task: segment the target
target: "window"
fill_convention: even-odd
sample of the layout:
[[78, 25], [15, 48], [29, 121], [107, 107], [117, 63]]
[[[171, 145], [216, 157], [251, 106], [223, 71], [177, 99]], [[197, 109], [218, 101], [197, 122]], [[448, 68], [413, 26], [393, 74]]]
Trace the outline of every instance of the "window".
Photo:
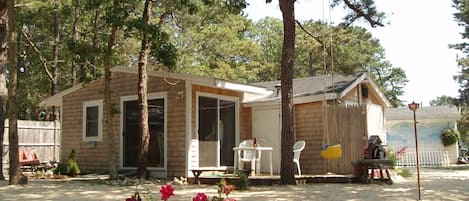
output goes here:
[[102, 141], [102, 122], [101, 124], [103, 111], [102, 103], [103, 105], [102, 100], [97, 100], [99, 101], [88, 101], [83, 103], [83, 141]]

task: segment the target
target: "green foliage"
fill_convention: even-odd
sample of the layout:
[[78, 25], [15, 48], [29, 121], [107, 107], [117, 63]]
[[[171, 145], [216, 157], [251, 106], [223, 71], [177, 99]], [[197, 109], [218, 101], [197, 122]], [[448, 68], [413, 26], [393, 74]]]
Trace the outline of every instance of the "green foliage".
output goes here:
[[445, 129], [441, 131], [440, 138], [444, 146], [449, 146], [454, 144], [457, 143], [460, 138], [460, 135], [458, 130], [454, 129]]
[[446, 106], [455, 105], [456, 99], [452, 97], [444, 95], [443, 96], [437, 97], [436, 98], [436, 99], [430, 101], [430, 105], [433, 106]]
[[235, 174], [236, 178], [233, 182], [236, 188], [236, 189], [243, 190], [248, 190], [249, 188], [249, 179], [247, 174], [246, 174], [242, 171], [236, 171]]
[[403, 177], [408, 178], [413, 176], [412, 172], [408, 169], [404, 168], [396, 168], [395, 170], [397, 174], [402, 176]]
[[[460, 87], [459, 92], [459, 96], [456, 104], [461, 110], [461, 118], [458, 122], [458, 127], [460, 134], [461, 132], [462, 141], [469, 142], [469, 60], [468, 56], [469, 52], [469, 44], [465, 42], [458, 44], [454, 44], [449, 47], [451, 47], [462, 52], [463, 56], [458, 55], [458, 64], [460, 68], [459, 74], [455, 75], [454, 78], [459, 84]], [[454, 15], [455, 19], [458, 21], [460, 26], [464, 28], [464, 32], [461, 33], [461, 36], [464, 40], [469, 38], [469, 0], [453, 0], [453, 6], [458, 10]]]
[[67, 175], [67, 164], [65, 163], [58, 163], [57, 167], [53, 169], [53, 173], [57, 175]]
[[[280, 63], [283, 35], [283, 25], [281, 20], [268, 18], [252, 23], [242, 12], [247, 4], [246, 0], [183, 0], [179, 1], [165, 0], [153, 3], [152, 10], [153, 19], [149, 25], [143, 24], [140, 19], [143, 8], [143, 0], [119, 0], [119, 7], [113, 7], [113, 0], [100, 1], [60, 1], [58, 9], [60, 21], [59, 63], [58, 84], [59, 92], [79, 82], [89, 82], [99, 78], [103, 70], [103, 58], [107, 50], [107, 45], [112, 25], [120, 27], [116, 37], [116, 42], [111, 59], [111, 66], [132, 66], [139, 57], [141, 30], [149, 33], [151, 44], [150, 65], [153, 69], [213, 77], [244, 82], [254, 82], [280, 79]], [[402, 94], [402, 88], [406, 81], [404, 72], [385, 61], [383, 48], [379, 44], [365, 29], [357, 27], [331, 26], [318, 22], [308, 21], [303, 23], [306, 29], [324, 41], [331, 28], [333, 32], [334, 69], [327, 69], [338, 74], [346, 74], [369, 70], [394, 105], [399, 104], [398, 96]], [[37, 104], [50, 94], [51, 83], [39, 57], [23, 34], [19, 32], [18, 47], [18, 97], [20, 119], [36, 119]], [[30, 36], [31, 43], [39, 49], [44, 56], [45, 62], [50, 64], [52, 60], [53, 27], [54, 1], [25, 1], [32, 5], [17, 8], [17, 29]], [[298, 30], [296, 38], [297, 42], [294, 77], [301, 77], [323, 73], [323, 49], [319, 41]], [[330, 54], [325, 63], [330, 66]], [[330, 44], [324, 43], [330, 49]]]
[[69, 158], [66, 165], [66, 171], [67, 175], [74, 177], [75, 176], [79, 174], [80, 174], [80, 169], [78, 164], [75, 159], [75, 152], [72, 148], [71, 154], [70, 152]]

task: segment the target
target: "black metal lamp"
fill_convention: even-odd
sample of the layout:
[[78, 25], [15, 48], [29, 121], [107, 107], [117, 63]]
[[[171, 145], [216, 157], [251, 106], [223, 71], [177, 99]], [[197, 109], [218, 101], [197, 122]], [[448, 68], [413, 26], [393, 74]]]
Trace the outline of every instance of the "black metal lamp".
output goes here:
[[415, 111], [419, 108], [420, 104], [416, 103], [413, 101], [412, 103], [408, 104], [409, 109], [413, 111], [414, 129], [415, 140], [416, 156], [416, 166], [417, 172], [418, 190], [418, 200], [421, 200], [421, 194], [420, 177], [420, 173], [419, 168], [420, 170], [419, 159], [418, 144], [417, 127], [416, 123], [417, 124]]

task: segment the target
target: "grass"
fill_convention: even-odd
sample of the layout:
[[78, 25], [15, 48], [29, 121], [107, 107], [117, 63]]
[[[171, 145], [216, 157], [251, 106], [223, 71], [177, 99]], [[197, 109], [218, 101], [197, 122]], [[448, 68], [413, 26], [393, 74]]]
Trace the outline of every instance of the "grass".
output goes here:
[[413, 174], [409, 169], [405, 168], [396, 168], [395, 170], [397, 174], [401, 176], [406, 178], [414, 176], [413, 175]]
[[441, 166], [429, 167], [425, 167], [429, 169], [448, 170], [469, 170], [469, 165], [452, 165], [450, 166]]

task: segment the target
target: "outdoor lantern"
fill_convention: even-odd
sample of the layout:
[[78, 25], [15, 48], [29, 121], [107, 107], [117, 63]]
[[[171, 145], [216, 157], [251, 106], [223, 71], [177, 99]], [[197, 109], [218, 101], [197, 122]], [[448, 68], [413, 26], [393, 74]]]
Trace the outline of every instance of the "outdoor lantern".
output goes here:
[[416, 123], [417, 124], [415, 111], [419, 108], [419, 104], [413, 101], [412, 103], [408, 104], [409, 109], [413, 111], [414, 129], [415, 144], [416, 154], [416, 168], [417, 172], [418, 190], [418, 200], [421, 200], [421, 192], [420, 181], [419, 162], [418, 142], [417, 129]]
[[409, 109], [415, 112], [419, 107], [419, 104], [414, 102], [413, 102], [409, 104], [408, 105]]

